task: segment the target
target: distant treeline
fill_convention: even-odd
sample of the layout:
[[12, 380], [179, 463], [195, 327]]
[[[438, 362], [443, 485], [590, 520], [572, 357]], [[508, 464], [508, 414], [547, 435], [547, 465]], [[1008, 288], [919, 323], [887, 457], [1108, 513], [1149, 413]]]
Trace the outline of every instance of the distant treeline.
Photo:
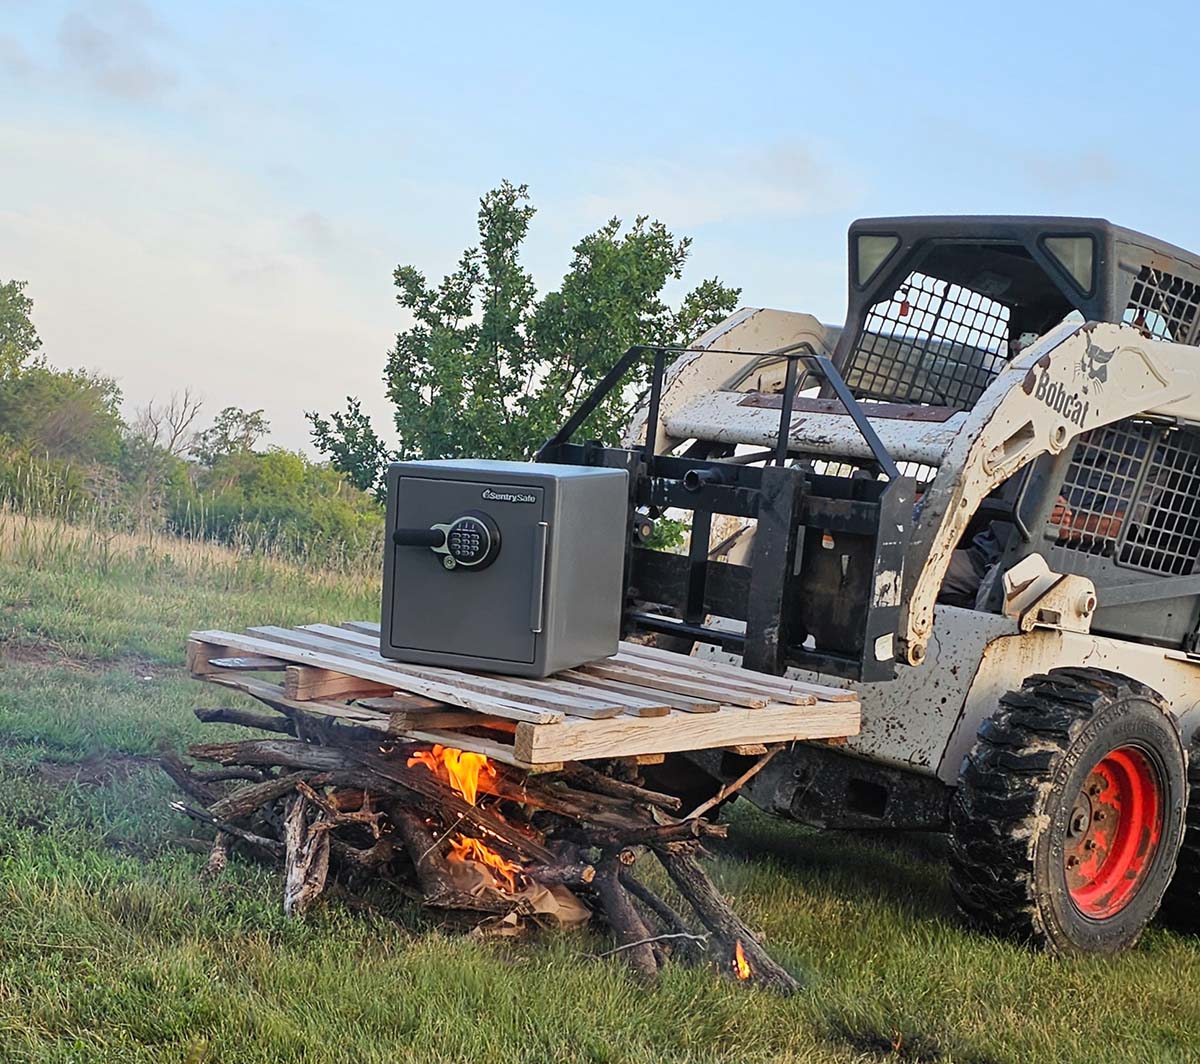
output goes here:
[[327, 562], [377, 548], [382, 526], [381, 505], [326, 464], [313, 463], [301, 454], [262, 445], [270, 429], [262, 411], [223, 409], [204, 432], [195, 431], [202, 414], [200, 403], [188, 392], [140, 409], [127, 421], [120, 411], [121, 394], [116, 381], [87, 371], [54, 369], [40, 354], [41, 344], [32, 321], [32, 304], [21, 282], [0, 283], [0, 498], [18, 509], [68, 518], [97, 520], [112, 528], [160, 530]]

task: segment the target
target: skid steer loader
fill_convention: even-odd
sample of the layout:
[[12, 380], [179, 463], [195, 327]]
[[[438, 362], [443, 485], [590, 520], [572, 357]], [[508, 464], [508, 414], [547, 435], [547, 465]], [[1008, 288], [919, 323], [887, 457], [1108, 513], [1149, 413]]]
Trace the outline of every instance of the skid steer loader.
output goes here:
[[[1200, 711], [1200, 257], [1102, 220], [1027, 216], [860, 219], [849, 230], [849, 313], [840, 329], [799, 313], [742, 309], [686, 350], [632, 348], [541, 450], [539, 460], [627, 469], [629, 488], [623, 632], [649, 634], [673, 649], [856, 689], [863, 703], [862, 733], [841, 748], [806, 743], [778, 753], [743, 792], [762, 809], [826, 829], [930, 829], [950, 833], [951, 890], [971, 925], [1068, 952], [1113, 952], [1131, 945], [1159, 909], [1178, 927], [1200, 924], [1200, 775], [1188, 779], [1187, 745]], [[700, 769], [716, 780], [732, 780], [749, 764], [737, 753], [711, 752], [666, 760], [655, 785], [684, 787]], [[625, 401], [636, 386], [647, 397], [620, 448], [585, 439], [592, 412]], [[649, 547], [654, 521], [667, 512], [690, 514], [690, 547], [681, 555]]]

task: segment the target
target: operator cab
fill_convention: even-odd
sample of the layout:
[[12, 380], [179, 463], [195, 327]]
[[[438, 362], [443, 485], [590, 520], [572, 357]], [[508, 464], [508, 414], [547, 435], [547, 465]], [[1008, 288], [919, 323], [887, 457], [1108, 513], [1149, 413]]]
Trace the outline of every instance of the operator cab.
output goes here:
[[[874, 402], [900, 403], [953, 412], [971, 409], [1006, 362], [1027, 344], [1066, 319], [1128, 323], [1153, 338], [1195, 345], [1200, 335], [1200, 256], [1100, 219], [1016, 217], [868, 218], [853, 223], [849, 236], [850, 304], [833, 360], [869, 415]], [[939, 600], [996, 612], [1001, 602], [1000, 572], [1030, 553], [1042, 553], [1053, 571], [1088, 576], [1101, 591], [1094, 631], [1149, 641], [1193, 646], [1199, 618], [1197, 600], [1180, 579], [1195, 574], [1200, 553], [1200, 435], [1193, 429], [1134, 418], [1083, 434], [1063, 455], [1043, 457], [996, 490], [982, 506], [959, 547]], [[1107, 371], [1102, 365], [1079, 367], [1101, 389]]]

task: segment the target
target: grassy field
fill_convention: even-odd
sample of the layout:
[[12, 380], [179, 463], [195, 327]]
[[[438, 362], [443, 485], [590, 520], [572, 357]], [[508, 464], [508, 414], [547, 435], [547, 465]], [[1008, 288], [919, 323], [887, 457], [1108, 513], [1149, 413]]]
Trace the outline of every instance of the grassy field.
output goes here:
[[709, 971], [672, 969], [654, 992], [632, 983], [619, 960], [592, 959], [608, 945], [596, 935], [553, 936], [520, 945], [482, 943], [421, 928], [417, 915], [385, 908], [364, 917], [328, 901], [302, 923], [284, 920], [274, 876], [236, 860], [215, 884], [197, 880], [204, 859], [177, 844], [192, 828], [168, 809], [172, 788], [149, 760], [162, 741], [178, 748], [202, 733], [190, 709], [230, 697], [188, 679], [181, 664], [188, 629], [364, 618], [376, 613], [374, 559], [365, 559], [361, 573], [330, 574], [168, 539], [110, 536], [0, 513], [0, 1061], [106, 1062], [581, 1061], [1192, 1061], [1200, 1059], [1200, 944], [1153, 929], [1137, 950], [1118, 959], [1062, 961], [966, 934], [954, 922], [936, 839], [875, 840], [808, 833], [735, 806], [730, 840], [715, 871], [719, 882], [784, 963], [808, 974], [810, 989], [788, 1001], [737, 986]]

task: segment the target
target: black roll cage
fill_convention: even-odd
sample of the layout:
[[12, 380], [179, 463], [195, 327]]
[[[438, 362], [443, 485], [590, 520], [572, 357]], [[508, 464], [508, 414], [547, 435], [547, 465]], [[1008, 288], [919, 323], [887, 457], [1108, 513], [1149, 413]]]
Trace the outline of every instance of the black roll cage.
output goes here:
[[[804, 343], [763, 353], [644, 345], [630, 347], [536, 455], [538, 461], [626, 468], [630, 475], [629, 534], [626, 544], [624, 634], [651, 632], [714, 644], [742, 656], [746, 668], [778, 674], [790, 664], [863, 681], [892, 678], [904, 555], [911, 532], [912, 478], [904, 477], [831, 360]], [[699, 440], [680, 456], [657, 453], [659, 415], [668, 360], [693, 351], [787, 360], [775, 445], [760, 455], [763, 467], [729, 460], [733, 447]], [[833, 476], [787, 462], [793, 455], [789, 441], [795, 398], [803, 379], [802, 369], [820, 379], [854, 422], [873, 456], [866, 476]], [[646, 438], [639, 447], [618, 448], [572, 441], [589, 417], [649, 356], [653, 358], [648, 394]], [[719, 513], [757, 521], [751, 566], [709, 559], [712, 518]], [[669, 507], [692, 513], [690, 543], [687, 556], [651, 549], [642, 541], [643, 514], [658, 515]], [[746, 623], [744, 632], [707, 624], [708, 615]], [[881, 597], [876, 586], [876, 573], [887, 573], [896, 586]]]

